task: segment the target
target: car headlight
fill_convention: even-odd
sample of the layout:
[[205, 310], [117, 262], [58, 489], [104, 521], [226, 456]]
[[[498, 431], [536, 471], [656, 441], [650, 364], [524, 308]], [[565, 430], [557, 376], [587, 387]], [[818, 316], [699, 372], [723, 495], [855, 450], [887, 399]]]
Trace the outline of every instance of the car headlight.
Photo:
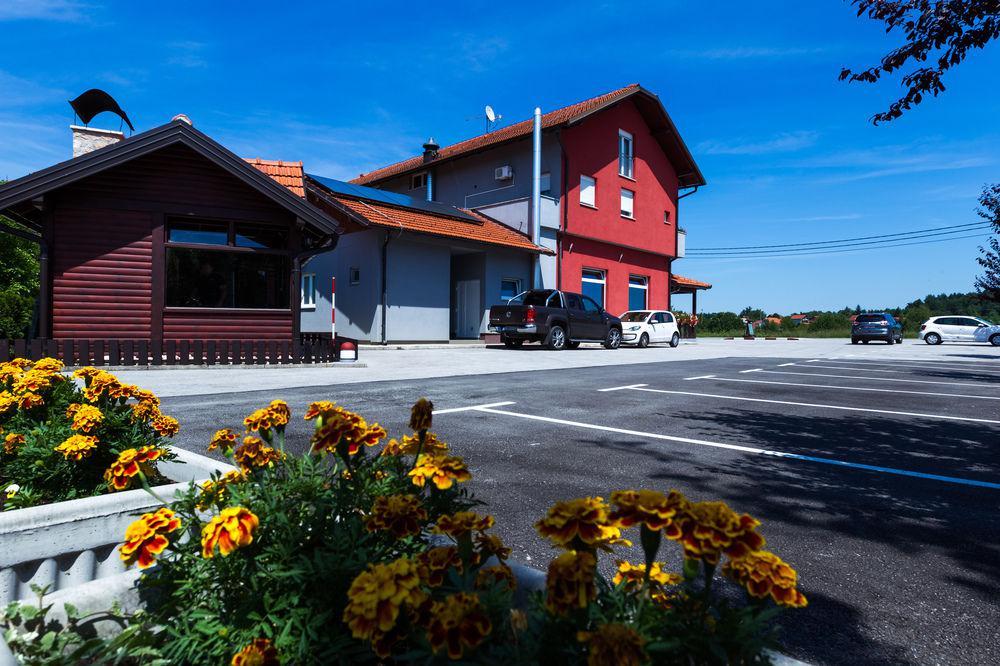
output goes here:
[[635, 325], [627, 328], [627, 330], [632, 331], [637, 331], [641, 329], [641, 325]]

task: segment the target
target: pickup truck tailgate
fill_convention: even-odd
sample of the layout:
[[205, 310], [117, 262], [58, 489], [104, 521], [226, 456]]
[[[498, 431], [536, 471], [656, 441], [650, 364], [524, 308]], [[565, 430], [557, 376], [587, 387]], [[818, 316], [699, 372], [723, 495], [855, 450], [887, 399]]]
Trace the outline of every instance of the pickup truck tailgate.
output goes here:
[[489, 320], [491, 325], [516, 325], [524, 323], [525, 319], [524, 311], [526, 306], [520, 305], [499, 305], [497, 306], [492, 306], [490, 310]]

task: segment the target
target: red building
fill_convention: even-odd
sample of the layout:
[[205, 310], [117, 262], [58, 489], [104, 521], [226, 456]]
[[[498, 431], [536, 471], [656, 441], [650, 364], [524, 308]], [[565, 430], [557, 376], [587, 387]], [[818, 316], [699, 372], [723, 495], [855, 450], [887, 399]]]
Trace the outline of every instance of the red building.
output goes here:
[[[687, 279], [683, 290], [671, 283], [672, 263], [683, 255], [684, 232], [679, 226], [679, 200], [706, 182], [658, 97], [636, 84], [542, 115], [542, 204], [540, 208], [540, 244], [554, 251], [552, 259], [541, 257], [540, 285], [587, 293], [615, 315], [630, 309], [670, 308], [670, 293], [688, 293], [711, 285]], [[428, 140], [423, 154], [363, 175], [351, 181], [480, 211], [520, 231], [530, 232], [532, 121], [528, 120], [443, 148]]]

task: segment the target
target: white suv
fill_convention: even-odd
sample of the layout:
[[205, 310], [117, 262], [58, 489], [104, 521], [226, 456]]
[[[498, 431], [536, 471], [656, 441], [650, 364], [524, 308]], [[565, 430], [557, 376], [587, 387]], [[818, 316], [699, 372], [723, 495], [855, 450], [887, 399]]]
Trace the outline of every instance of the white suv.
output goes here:
[[636, 346], [644, 348], [653, 343], [667, 343], [672, 347], [678, 347], [680, 340], [680, 336], [674, 315], [668, 311], [636, 310], [638, 311], [628, 311], [620, 316], [623, 334], [623, 344]]
[[991, 342], [995, 344], [1000, 344], [997, 340], [984, 338], [980, 339], [982, 331], [993, 326], [990, 322], [977, 317], [961, 316], [940, 316], [931, 318], [921, 325], [918, 337], [930, 345], [940, 344], [944, 341], [967, 342]]

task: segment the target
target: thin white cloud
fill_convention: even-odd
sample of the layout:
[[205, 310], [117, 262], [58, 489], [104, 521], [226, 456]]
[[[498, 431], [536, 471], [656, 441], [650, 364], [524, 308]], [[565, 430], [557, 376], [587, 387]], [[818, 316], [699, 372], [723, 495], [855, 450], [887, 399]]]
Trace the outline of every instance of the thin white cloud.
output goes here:
[[85, 19], [87, 7], [81, 3], [71, 0], [3, 0], [0, 4], [0, 21], [31, 20], [59, 21], [64, 22], [77, 22]]
[[851, 214], [833, 215], [823, 215], [802, 217], [790, 218], [775, 221], [779, 222], [810, 222], [833, 221], [844, 221], [860, 219], [864, 216], [855, 212]]
[[817, 54], [827, 51], [827, 47], [772, 47], [750, 46], [737, 46], [733, 47], [720, 47], [705, 49], [675, 49], [666, 51], [666, 55], [673, 58], [697, 60], [740, 60], [763, 59], [777, 59]]
[[71, 150], [71, 136], [66, 119], [51, 116], [26, 120], [11, 116], [0, 116], [0, 145], [3, 149], [0, 153], [0, 180], [14, 179], [69, 158]]
[[65, 91], [48, 87], [30, 80], [18, 77], [0, 69], [0, 91], [4, 91], [0, 95], [0, 108], [14, 108], [25, 107], [37, 104], [50, 103], [54, 100], [67, 99]]
[[697, 147], [697, 152], [714, 155], [756, 155], [798, 151], [811, 147], [816, 144], [819, 134], [813, 131], [794, 131], [781, 133], [765, 140], [747, 140], [739, 139], [731, 141], [708, 140], [700, 143]]
[[167, 44], [170, 54], [167, 60], [167, 64], [187, 68], [203, 68], [208, 66], [208, 62], [204, 56], [205, 44], [194, 41], [178, 41]]

